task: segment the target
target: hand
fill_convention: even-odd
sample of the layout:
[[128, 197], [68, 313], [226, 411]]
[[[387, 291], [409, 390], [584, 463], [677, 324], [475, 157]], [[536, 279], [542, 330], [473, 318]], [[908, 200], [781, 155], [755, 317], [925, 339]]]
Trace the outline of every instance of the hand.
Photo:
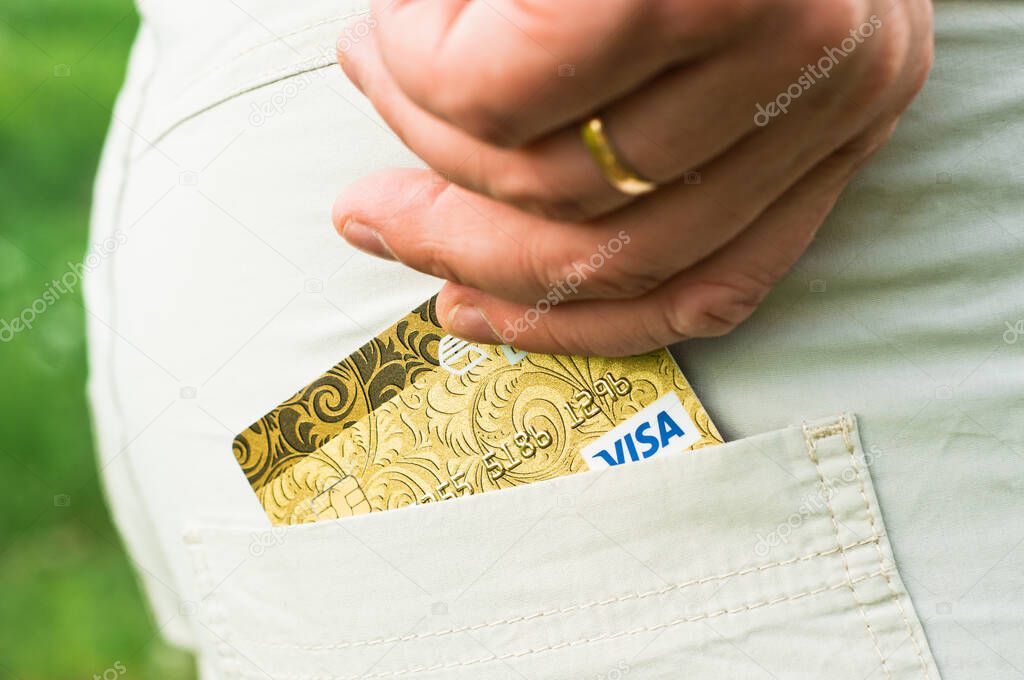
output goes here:
[[[335, 226], [354, 246], [448, 280], [437, 301], [440, 316], [451, 334], [486, 342], [507, 342], [525, 350], [614, 356], [642, 352], [687, 338], [725, 334], [742, 322], [802, 254], [852, 175], [890, 136], [898, 118], [924, 83], [932, 58], [931, 6], [927, 0], [644, 0], [529, 2], [513, 0], [374, 0], [375, 31], [338, 54], [344, 70], [406, 144], [437, 172], [399, 168], [368, 177], [343, 190], [334, 207]], [[612, 187], [581, 141], [580, 122], [599, 115], [620, 159], [658, 187], [649, 193], [631, 196]]]

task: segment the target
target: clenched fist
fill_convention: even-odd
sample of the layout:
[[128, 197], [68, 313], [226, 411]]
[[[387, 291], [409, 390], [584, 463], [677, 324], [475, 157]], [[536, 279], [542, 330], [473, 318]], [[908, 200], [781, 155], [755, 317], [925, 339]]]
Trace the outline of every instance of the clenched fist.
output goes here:
[[928, 0], [630, 0], [535, 2], [527, 0], [375, 0], [373, 32], [338, 51], [343, 68], [392, 128], [434, 171], [399, 169], [378, 173], [344, 189], [334, 208], [335, 225], [353, 246], [449, 280], [439, 296], [438, 311], [449, 332], [476, 341], [508, 343], [530, 351], [610, 355], [638, 353], [690, 337], [725, 334], [743, 321], [801, 255], [852, 175], [890, 136], [898, 119], [926, 79], [932, 60], [931, 6]]

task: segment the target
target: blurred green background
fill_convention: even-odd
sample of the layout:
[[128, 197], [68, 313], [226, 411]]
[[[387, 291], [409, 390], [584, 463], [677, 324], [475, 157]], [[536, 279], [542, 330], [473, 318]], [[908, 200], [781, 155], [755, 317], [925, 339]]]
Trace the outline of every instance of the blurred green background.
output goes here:
[[[108, 516], [98, 482], [85, 396], [86, 362], [81, 287], [52, 304], [33, 328], [0, 343], [0, 636], [0, 680], [58, 680], [99, 676], [121, 662], [125, 678], [192, 679], [190, 657], [163, 644], [148, 614], [134, 574]], [[129, 0], [4, 0], [0, 7], [0, 320], [15, 317], [68, 269], [68, 262], [80, 262], [86, 249], [91, 187], [114, 100], [123, 77], [138, 18]]]

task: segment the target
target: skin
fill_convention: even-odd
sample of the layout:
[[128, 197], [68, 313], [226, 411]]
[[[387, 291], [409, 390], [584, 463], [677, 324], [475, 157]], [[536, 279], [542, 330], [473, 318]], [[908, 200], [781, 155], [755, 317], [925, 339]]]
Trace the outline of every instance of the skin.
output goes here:
[[[338, 50], [341, 66], [402, 140], [434, 170], [396, 169], [370, 175], [341, 191], [332, 216], [339, 233], [353, 246], [448, 280], [438, 298], [438, 312], [449, 332], [474, 341], [509, 343], [529, 351], [613, 356], [635, 354], [688, 338], [726, 334], [747, 318], [804, 251], [850, 179], [891, 136], [899, 118], [925, 82], [932, 60], [932, 10], [929, 0], [566, 0], [551, 4], [527, 0], [375, 0], [371, 34]], [[606, 181], [579, 138], [579, 123], [599, 114], [620, 158], [659, 187], [642, 197], [621, 194]]]

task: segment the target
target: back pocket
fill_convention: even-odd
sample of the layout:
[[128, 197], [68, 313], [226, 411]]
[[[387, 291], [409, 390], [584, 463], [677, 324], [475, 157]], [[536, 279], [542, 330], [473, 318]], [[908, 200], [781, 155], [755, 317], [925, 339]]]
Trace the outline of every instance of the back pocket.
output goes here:
[[196, 610], [206, 663], [224, 678], [274, 678], [278, 680], [362, 680], [411, 677], [436, 679], [691, 678], [923, 679], [939, 677], [918, 618], [896, 570], [853, 417], [843, 416], [691, 452], [451, 501], [308, 525], [267, 529], [205, 526], [187, 533], [203, 597]]

